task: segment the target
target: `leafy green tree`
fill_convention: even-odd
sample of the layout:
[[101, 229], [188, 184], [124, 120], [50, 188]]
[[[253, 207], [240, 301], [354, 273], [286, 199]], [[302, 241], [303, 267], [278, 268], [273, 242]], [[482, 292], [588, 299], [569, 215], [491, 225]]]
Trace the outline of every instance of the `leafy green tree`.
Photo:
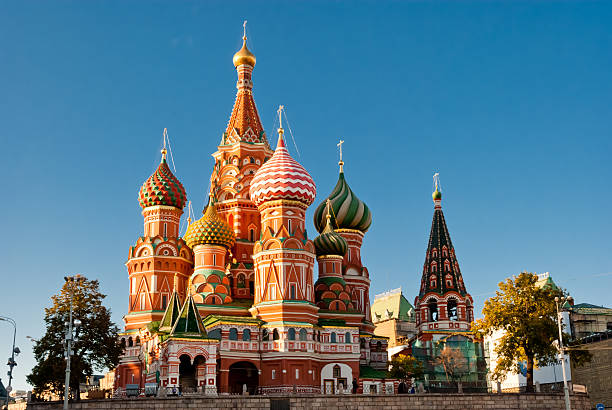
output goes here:
[[[526, 272], [522, 273], [499, 284], [499, 288], [495, 296], [485, 301], [483, 310], [484, 318], [472, 323], [472, 331], [489, 336], [496, 331], [503, 330], [503, 336], [498, 341], [495, 351], [498, 355], [497, 365], [493, 372], [493, 378], [499, 381], [503, 380], [506, 372], [512, 371], [520, 374], [519, 362], [526, 361], [527, 392], [533, 392], [534, 388], [533, 373], [534, 365], [545, 366], [558, 361], [558, 351], [556, 345], [552, 343], [558, 339], [557, 310], [555, 297], [563, 297], [566, 293], [562, 290], [549, 284], [542, 286], [537, 285], [538, 278], [536, 274]], [[569, 351], [570, 355], [577, 355], [576, 351]]]
[[411, 356], [398, 354], [389, 362], [390, 368], [389, 372], [391, 377], [404, 381], [414, 378], [418, 379], [422, 377], [423, 373], [423, 366], [418, 360]]
[[93, 374], [94, 369], [99, 371], [116, 367], [123, 349], [118, 340], [118, 328], [111, 320], [111, 311], [101, 304], [106, 295], [100, 293], [98, 281], [85, 279], [81, 281], [66, 282], [58, 294], [51, 297], [52, 306], [45, 309], [46, 334], [35, 343], [33, 351], [37, 363], [26, 380], [34, 387], [35, 394], [50, 392], [63, 397], [65, 374], [65, 345], [66, 325], [68, 321], [71, 292], [73, 296], [73, 319], [79, 319], [82, 324], [76, 333], [77, 335], [72, 347], [71, 372], [70, 385], [72, 389], [72, 396], [78, 398], [79, 383], [85, 382], [87, 377]]

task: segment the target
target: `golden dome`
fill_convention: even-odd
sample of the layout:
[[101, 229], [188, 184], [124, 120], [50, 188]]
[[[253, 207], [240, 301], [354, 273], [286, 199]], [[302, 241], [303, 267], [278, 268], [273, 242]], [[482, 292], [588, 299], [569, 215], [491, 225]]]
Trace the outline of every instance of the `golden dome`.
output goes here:
[[235, 67], [237, 67], [243, 64], [247, 64], [254, 67], [256, 63], [256, 59], [255, 55], [248, 50], [246, 43], [246, 35], [243, 39], [243, 45], [241, 49], [237, 52], [235, 54], [233, 58], [233, 62]]

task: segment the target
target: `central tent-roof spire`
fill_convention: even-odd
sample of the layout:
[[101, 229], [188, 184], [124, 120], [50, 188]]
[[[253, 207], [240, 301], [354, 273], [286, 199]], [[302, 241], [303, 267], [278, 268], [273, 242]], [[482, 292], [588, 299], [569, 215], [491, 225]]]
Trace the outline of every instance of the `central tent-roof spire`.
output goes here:
[[236, 68], [238, 75], [236, 100], [225, 132], [222, 139], [221, 145], [229, 145], [237, 142], [258, 143], [263, 144], [268, 147], [268, 142], [253, 98], [252, 91], [253, 86], [252, 77], [252, 72], [256, 62], [255, 55], [247, 48], [246, 24], [246, 20], [243, 24], [243, 42], [242, 47], [233, 57], [233, 63]]

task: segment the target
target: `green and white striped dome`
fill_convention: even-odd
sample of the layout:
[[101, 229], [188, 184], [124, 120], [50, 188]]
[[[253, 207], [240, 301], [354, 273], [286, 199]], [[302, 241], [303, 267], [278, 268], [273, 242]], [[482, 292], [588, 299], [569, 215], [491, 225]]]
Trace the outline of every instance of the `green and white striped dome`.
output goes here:
[[324, 256], [335, 255], [343, 257], [346, 253], [348, 248], [348, 244], [344, 238], [333, 230], [330, 222], [330, 218], [326, 218], [327, 220], [326, 225], [322, 233], [313, 240], [317, 256]]
[[326, 223], [326, 202], [328, 198], [331, 206], [331, 217], [332, 227], [338, 229], [351, 229], [358, 230], [364, 233], [368, 230], [372, 222], [372, 215], [367, 205], [356, 196], [350, 188], [345, 180], [344, 173], [340, 172], [338, 181], [333, 191], [316, 209], [314, 215], [314, 224], [317, 231], [321, 233], [325, 229]]

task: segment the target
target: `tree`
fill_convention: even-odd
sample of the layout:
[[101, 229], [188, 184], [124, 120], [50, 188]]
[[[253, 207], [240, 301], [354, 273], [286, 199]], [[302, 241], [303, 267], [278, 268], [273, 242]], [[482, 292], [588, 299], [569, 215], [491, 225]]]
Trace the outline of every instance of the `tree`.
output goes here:
[[440, 351], [439, 355], [435, 357], [433, 362], [434, 366], [442, 366], [445, 372], [447, 381], [457, 382], [455, 381], [466, 373], [467, 373], [467, 360], [459, 348], [453, 348], [445, 345], [444, 348]]
[[558, 338], [557, 311], [555, 296], [562, 297], [567, 293], [553, 285], [537, 286], [538, 275], [527, 272], [523, 272], [517, 276], [500, 283], [495, 296], [485, 301], [483, 310], [484, 318], [479, 320], [472, 324], [472, 330], [483, 335], [489, 335], [497, 331], [503, 331], [503, 335], [498, 341], [495, 351], [498, 356], [498, 361], [493, 374], [494, 379], [500, 381], [504, 379], [506, 372], [511, 371], [520, 373], [519, 363], [526, 361], [527, 392], [533, 392], [533, 372], [536, 361], [539, 366], [545, 366], [557, 361], [558, 350], [553, 343]]
[[51, 297], [52, 306], [45, 309], [46, 334], [35, 343], [33, 351], [37, 363], [26, 380], [34, 387], [36, 395], [47, 391], [63, 397], [66, 364], [64, 351], [66, 327], [69, 315], [71, 288], [73, 296], [73, 318], [81, 321], [82, 325], [76, 332], [77, 336], [73, 344], [73, 355], [71, 361], [71, 372], [70, 385], [72, 389], [72, 396], [78, 398], [79, 383], [85, 382], [87, 376], [92, 376], [94, 368], [99, 371], [116, 367], [123, 349], [118, 340], [118, 328], [111, 320], [111, 311], [102, 305], [102, 300], [107, 296], [99, 292], [99, 284], [97, 280], [88, 280], [86, 278], [82, 281], [66, 282], [58, 294]]
[[423, 374], [423, 366], [418, 360], [411, 356], [399, 354], [391, 358], [393, 359], [388, 363], [390, 366], [390, 377], [405, 381], [413, 378], [419, 379]]

